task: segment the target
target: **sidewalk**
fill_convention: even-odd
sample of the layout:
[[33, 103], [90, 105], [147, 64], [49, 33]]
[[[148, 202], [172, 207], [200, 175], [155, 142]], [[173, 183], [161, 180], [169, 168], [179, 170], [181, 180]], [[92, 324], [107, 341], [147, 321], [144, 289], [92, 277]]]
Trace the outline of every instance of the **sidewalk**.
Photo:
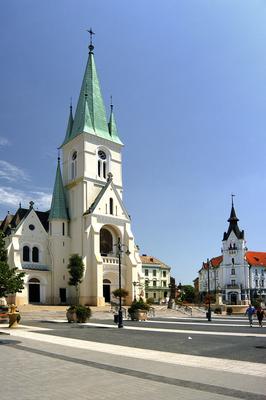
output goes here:
[[[58, 319], [66, 319], [66, 311], [69, 306], [65, 306], [41, 305], [32, 305], [30, 304], [28, 305], [19, 306], [18, 308], [21, 314], [22, 319], [29, 319], [34, 320], [43, 318]], [[181, 318], [190, 318], [190, 316], [181, 312], [177, 310], [168, 309], [167, 306], [154, 306], [155, 312], [155, 317], [160, 318]], [[114, 310], [112, 310], [110, 305], [102, 307], [91, 306], [92, 314], [92, 319], [107, 320], [113, 320]], [[200, 312], [197, 310], [193, 310], [192, 317], [198, 317], [205, 317], [205, 314]]]

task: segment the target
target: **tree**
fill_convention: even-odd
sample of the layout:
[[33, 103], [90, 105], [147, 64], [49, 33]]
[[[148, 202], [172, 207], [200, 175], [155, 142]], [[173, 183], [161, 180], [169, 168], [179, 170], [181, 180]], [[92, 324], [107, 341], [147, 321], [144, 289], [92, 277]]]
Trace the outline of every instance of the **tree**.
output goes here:
[[180, 291], [180, 295], [179, 300], [183, 301], [181, 302], [187, 301], [185, 302], [193, 303], [195, 296], [195, 290], [193, 286], [191, 285], [182, 285], [182, 287]]
[[116, 298], [120, 297], [120, 293], [121, 294], [121, 298], [124, 298], [128, 296], [129, 292], [125, 289], [121, 288], [121, 291], [118, 287], [118, 289], [116, 289], [112, 292], [115, 298]]
[[70, 277], [69, 280], [68, 284], [71, 286], [75, 286], [76, 292], [76, 304], [78, 304], [78, 298], [79, 286], [82, 281], [84, 273], [84, 264], [82, 260], [82, 257], [77, 254], [74, 254], [70, 256], [69, 260], [68, 269]]
[[0, 231], [0, 297], [6, 297], [10, 294], [14, 294], [23, 290], [24, 286], [24, 279], [25, 272], [17, 272], [19, 268], [10, 268], [8, 264], [7, 251], [5, 248], [4, 234]]

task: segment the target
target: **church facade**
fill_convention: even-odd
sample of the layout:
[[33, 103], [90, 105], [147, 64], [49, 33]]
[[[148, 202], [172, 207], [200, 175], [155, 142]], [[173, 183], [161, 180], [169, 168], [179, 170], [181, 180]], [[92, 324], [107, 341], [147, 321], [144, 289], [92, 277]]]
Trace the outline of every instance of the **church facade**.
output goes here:
[[208, 292], [213, 294], [222, 293], [222, 299], [224, 304], [247, 304], [256, 299], [261, 298], [265, 303], [266, 297], [266, 287], [265, 283], [266, 269], [266, 252], [249, 251], [246, 246], [245, 235], [244, 230], [240, 230], [233, 202], [233, 199], [230, 216], [228, 220], [229, 224], [227, 232], [224, 232], [222, 243], [221, 255], [213, 258], [203, 263], [199, 273], [199, 294], [202, 299]]
[[10, 266], [25, 270], [25, 287], [22, 293], [17, 293], [16, 304], [38, 303], [55, 304], [71, 303], [75, 292], [68, 284], [69, 278], [67, 268], [70, 255], [77, 254], [82, 257], [85, 268], [84, 278], [80, 286], [80, 303], [100, 306], [111, 300], [113, 290], [119, 288], [119, 261], [117, 244], [121, 241], [120, 253], [121, 267], [121, 287], [129, 291], [128, 302], [133, 299], [133, 282], [141, 282], [143, 278], [141, 261], [131, 228], [131, 220], [123, 203], [122, 160], [122, 151], [123, 145], [118, 134], [112, 104], [109, 119], [107, 119], [94, 59], [94, 46], [90, 42], [88, 59], [74, 116], [71, 105], [65, 138], [60, 148], [61, 156], [58, 160], [51, 207], [50, 211], [46, 212], [35, 211], [32, 201], [28, 209], [20, 207], [14, 215], [8, 214], [1, 224], [0, 228], [5, 234]]

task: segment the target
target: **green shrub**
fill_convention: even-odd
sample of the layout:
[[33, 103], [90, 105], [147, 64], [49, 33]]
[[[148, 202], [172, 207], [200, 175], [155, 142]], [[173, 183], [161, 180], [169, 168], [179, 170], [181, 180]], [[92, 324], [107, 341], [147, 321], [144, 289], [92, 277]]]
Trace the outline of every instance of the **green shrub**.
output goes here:
[[153, 304], [154, 304], [154, 299], [155, 298], [151, 297], [147, 299], [146, 302], [146, 303], [150, 305]]
[[75, 312], [77, 317], [77, 322], [82, 323], [86, 322], [91, 316], [91, 310], [89, 306], [77, 305], [71, 305], [66, 311]]
[[144, 310], [149, 311], [150, 309], [150, 305], [147, 303], [142, 300], [144, 299], [141, 299], [137, 301], [133, 301], [129, 309], [128, 308], [128, 313], [131, 314], [135, 312], [137, 310]]
[[222, 310], [221, 307], [217, 307], [214, 309], [214, 313], [217, 314], [222, 314]]

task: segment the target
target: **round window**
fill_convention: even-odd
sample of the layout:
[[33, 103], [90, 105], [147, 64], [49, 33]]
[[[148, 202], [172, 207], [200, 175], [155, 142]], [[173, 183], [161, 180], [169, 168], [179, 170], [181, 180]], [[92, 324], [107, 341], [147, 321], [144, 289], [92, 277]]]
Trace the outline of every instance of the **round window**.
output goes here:
[[30, 223], [29, 228], [32, 232], [35, 228], [36, 227], [32, 224], [31, 225]]
[[103, 161], [104, 160], [106, 159], [106, 155], [104, 151], [101, 150], [99, 151], [98, 152], [99, 159], [100, 157]]

